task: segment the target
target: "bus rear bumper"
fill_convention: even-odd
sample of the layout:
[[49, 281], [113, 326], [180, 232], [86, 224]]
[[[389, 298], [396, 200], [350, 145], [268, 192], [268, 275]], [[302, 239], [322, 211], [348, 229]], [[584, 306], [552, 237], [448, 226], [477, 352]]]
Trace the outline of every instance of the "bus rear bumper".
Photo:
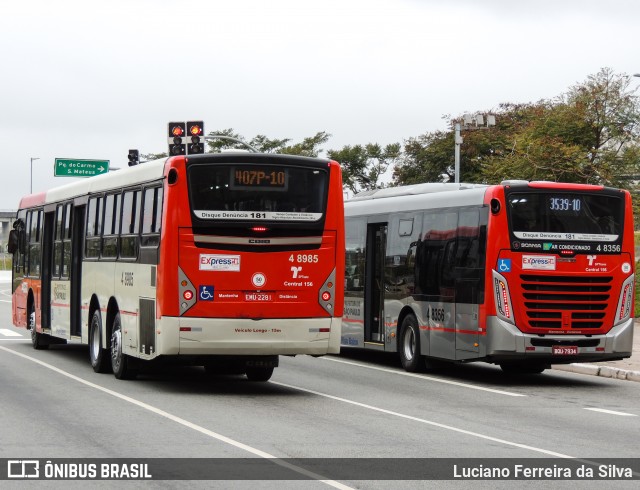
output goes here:
[[[614, 327], [606, 334], [586, 336], [582, 335], [547, 335], [527, 334], [522, 332], [513, 325], [503, 321], [495, 316], [488, 319], [486, 342], [486, 356], [488, 361], [495, 362], [514, 360], [532, 361], [536, 360], [552, 364], [563, 364], [577, 362], [595, 362], [627, 358], [631, 356], [633, 345], [634, 319], [632, 318]], [[572, 354], [572, 349], [563, 349], [567, 354], [553, 354], [554, 347], [577, 347], [577, 354]]]
[[320, 355], [339, 353], [341, 328], [341, 318], [311, 319], [264, 319], [260, 320], [208, 318], [186, 318], [164, 317], [159, 322], [157, 341], [157, 355], [295, 355], [299, 354]]

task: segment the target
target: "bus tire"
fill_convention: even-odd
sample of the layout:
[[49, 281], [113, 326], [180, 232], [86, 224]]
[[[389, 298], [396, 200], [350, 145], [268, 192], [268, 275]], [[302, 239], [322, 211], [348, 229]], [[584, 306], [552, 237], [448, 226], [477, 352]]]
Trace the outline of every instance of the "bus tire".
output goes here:
[[531, 364], [509, 363], [501, 363], [500, 366], [502, 370], [505, 374], [512, 375], [541, 374], [548, 366], [545, 364]]
[[101, 340], [102, 328], [101, 316], [100, 311], [96, 309], [91, 319], [89, 334], [89, 350], [90, 360], [93, 370], [97, 373], [105, 373], [109, 372], [110, 365], [109, 361], [108, 350], [103, 348]]
[[134, 368], [135, 361], [129, 356], [123, 353], [122, 348], [123, 342], [120, 314], [117, 313], [113, 320], [113, 324], [111, 342], [111, 365], [113, 373], [117, 379], [134, 379], [137, 375], [137, 369]]
[[34, 305], [31, 303], [28, 308], [28, 314], [27, 318], [31, 336], [31, 340], [33, 348], [37, 350], [44, 350], [49, 348], [48, 335], [43, 334], [37, 332], [36, 327], [36, 314]]
[[246, 375], [249, 381], [259, 382], [263, 382], [268, 381], [271, 377], [274, 371], [274, 367], [246, 367]]
[[420, 334], [417, 320], [414, 315], [409, 314], [405, 317], [401, 324], [400, 337], [398, 347], [401, 362], [404, 369], [409, 372], [419, 372], [423, 371], [425, 367], [420, 350]]

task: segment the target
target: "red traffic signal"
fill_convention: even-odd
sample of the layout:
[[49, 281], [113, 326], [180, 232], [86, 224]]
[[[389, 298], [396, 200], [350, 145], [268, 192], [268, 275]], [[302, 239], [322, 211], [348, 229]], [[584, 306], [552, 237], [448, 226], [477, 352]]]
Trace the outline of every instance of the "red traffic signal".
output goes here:
[[186, 127], [184, 122], [170, 122], [168, 125], [168, 134], [169, 154], [170, 156], [179, 155], [184, 155], [186, 152], [185, 144], [183, 142], [183, 135], [185, 137]]
[[187, 154], [191, 155], [194, 154], [200, 154], [204, 153], [204, 126], [203, 121], [187, 121], [187, 138], [188, 142], [187, 147]]

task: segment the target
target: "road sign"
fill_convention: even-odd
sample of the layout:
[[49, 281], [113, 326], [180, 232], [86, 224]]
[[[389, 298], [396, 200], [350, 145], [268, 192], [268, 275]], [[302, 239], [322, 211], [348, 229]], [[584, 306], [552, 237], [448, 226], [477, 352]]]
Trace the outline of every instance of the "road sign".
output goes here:
[[109, 169], [109, 160], [89, 160], [83, 159], [55, 158], [54, 176], [69, 177], [89, 177], [105, 173], [107, 173]]

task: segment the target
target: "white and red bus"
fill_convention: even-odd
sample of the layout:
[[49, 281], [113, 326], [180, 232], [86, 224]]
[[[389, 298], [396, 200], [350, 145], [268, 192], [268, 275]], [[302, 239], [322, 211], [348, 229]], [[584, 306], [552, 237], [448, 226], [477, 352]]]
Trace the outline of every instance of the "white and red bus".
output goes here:
[[30, 330], [34, 348], [46, 348], [50, 343], [77, 342], [88, 344], [91, 364], [96, 372], [112, 370], [117, 378], [135, 377], [142, 361], [171, 357], [210, 369], [244, 373], [252, 380], [268, 380], [281, 355], [338, 353], [343, 305], [344, 224], [341, 169], [336, 162], [325, 159], [237, 152], [173, 157], [142, 164], [70, 184], [22, 199], [10, 241], [14, 255], [13, 282], [13, 323]]
[[483, 361], [498, 364], [507, 372], [539, 373], [553, 364], [624, 359], [632, 353], [634, 298], [634, 229], [630, 194], [626, 191], [598, 186], [544, 182], [504, 181], [501, 185], [426, 184], [370, 191], [357, 195], [345, 203], [346, 243], [345, 307], [341, 345], [349, 347], [398, 352], [405, 370], [414, 371], [446, 361], [462, 362]]

